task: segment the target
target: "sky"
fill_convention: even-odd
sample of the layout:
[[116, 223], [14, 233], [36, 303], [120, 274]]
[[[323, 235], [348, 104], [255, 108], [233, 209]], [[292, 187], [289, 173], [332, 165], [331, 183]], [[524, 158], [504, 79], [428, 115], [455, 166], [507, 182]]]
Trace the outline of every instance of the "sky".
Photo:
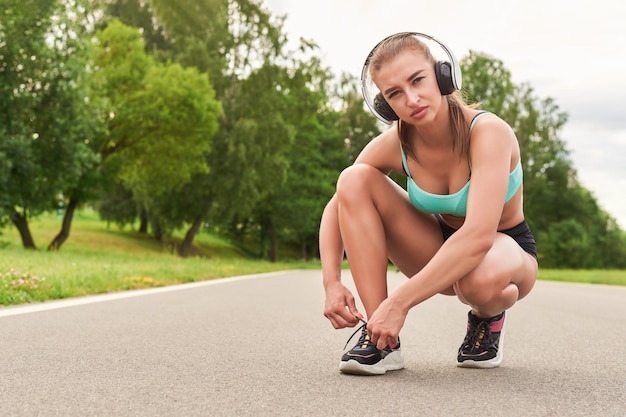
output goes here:
[[486, 54], [503, 62], [516, 84], [529, 83], [538, 99], [552, 98], [560, 110], [568, 114], [569, 119], [559, 135], [565, 143], [581, 184], [593, 194], [601, 207], [617, 220], [622, 229], [626, 229], [626, 104], [623, 105], [626, 83], [626, 2], [619, 0], [450, 0], [443, 1], [395, 0], [263, 0], [263, 6], [275, 16], [286, 15], [284, 30], [294, 45], [301, 37], [316, 42], [323, 64], [338, 74], [346, 72], [359, 78], [365, 57], [379, 41], [393, 33], [411, 31], [429, 34], [445, 44], [459, 61], [471, 50]]

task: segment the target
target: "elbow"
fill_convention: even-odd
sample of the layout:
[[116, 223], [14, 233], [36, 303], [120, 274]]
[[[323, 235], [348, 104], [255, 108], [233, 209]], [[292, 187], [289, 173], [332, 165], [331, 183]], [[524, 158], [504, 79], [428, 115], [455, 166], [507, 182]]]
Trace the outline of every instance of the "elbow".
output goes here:
[[468, 241], [473, 242], [472, 247], [474, 256], [481, 259], [484, 258], [494, 245], [495, 238], [495, 234], [488, 234], [484, 232], [475, 236]]

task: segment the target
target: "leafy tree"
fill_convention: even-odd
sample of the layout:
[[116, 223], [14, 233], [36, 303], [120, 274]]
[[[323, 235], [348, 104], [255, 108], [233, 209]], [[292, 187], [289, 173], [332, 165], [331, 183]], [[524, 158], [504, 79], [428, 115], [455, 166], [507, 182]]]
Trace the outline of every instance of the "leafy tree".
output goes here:
[[601, 237], [599, 249], [603, 256], [604, 263], [604, 268], [611, 268], [626, 269], [626, 233], [617, 226], [617, 221], [609, 216], [607, 222], [606, 234]]
[[[326, 127], [314, 117], [307, 123], [301, 125], [289, 153], [290, 166], [284, 186], [279, 189], [273, 199], [275, 203], [273, 210], [274, 221], [278, 229], [282, 231], [283, 235], [281, 240], [297, 243], [300, 247], [302, 259], [307, 259], [309, 253], [316, 248], [317, 238], [320, 218], [325, 205], [334, 192], [334, 180], [337, 175], [336, 171], [323, 167], [327, 164], [324, 158], [326, 150], [323, 145], [323, 138], [334, 138], [336, 142], [342, 146], [343, 138], [333, 131], [333, 126]], [[277, 248], [273, 253], [277, 256]]]
[[[315, 172], [317, 167], [315, 159], [303, 162], [311, 158], [319, 158], [320, 153], [316, 146], [317, 138], [303, 134], [297, 135], [308, 123], [314, 123], [314, 118], [326, 99], [323, 89], [313, 89], [309, 87], [313, 84], [318, 86], [324, 84], [328, 73], [322, 69], [318, 59], [300, 60], [294, 59], [290, 67], [274, 68], [269, 67], [265, 75], [267, 90], [274, 91], [271, 111], [278, 115], [278, 119], [285, 124], [288, 142], [282, 142], [282, 155], [273, 166], [262, 163], [258, 165], [265, 170], [261, 174], [258, 189], [263, 191], [255, 209], [256, 219], [261, 224], [261, 254], [265, 254], [265, 242], [269, 243], [269, 260], [276, 261], [278, 254], [278, 242], [287, 227], [294, 231], [309, 224], [315, 212], [310, 210], [306, 212], [301, 211], [304, 207], [311, 206], [310, 199], [317, 194], [318, 185], [314, 183], [319, 174]], [[274, 126], [269, 126], [270, 130], [261, 133], [264, 137], [272, 137]], [[259, 85], [254, 80], [251, 76], [251, 85]], [[258, 119], [262, 120], [264, 115], [258, 114]], [[311, 194], [302, 194], [308, 190]], [[286, 183], [291, 178], [291, 184]]]
[[[140, 213], [140, 208], [133, 197], [133, 191], [118, 182], [113, 182], [102, 188], [102, 192], [95, 204], [101, 219], [105, 220], [109, 223], [114, 223], [122, 227], [133, 224]], [[141, 232], [146, 233], [147, 229]]]
[[[112, 9], [124, 21], [142, 25], [148, 49], [159, 59], [170, 59], [185, 65], [192, 65], [209, 72], [218, 96], [224, 105], [220, 130], [215, 137], [213, 151], [206, 161], [212, 172], [193, 176], [193, 182], [179, 191], [173, 190], [159, 204], [159, 212], [165, 222], [172, 225], [191, 224], [179, 249], [182, 256], [189, 253], [193, 238], [207, 220], [215, 226], [232, 224], [243, 235], [250, 225], [264, 223], [264, 230], [272, 230], [273, 197], [284, 184], [289, 164], [287, 153], [295, 133], [297, 115], [308, 101], [288, 99], [304, 80], [302, 71], [298, 72], [292, 58], [283, 49], [286, 39], [282, 31], [282, 18], [275, 19], [262, 8], [260, 0], [186, 0], [174, 2], [170, 0], [154, 0], [143, 3], [132, 0], [111, 1]], [[303, 42], [300, 53], [314, 49], [313, 45]], [[311, 93], [316, 87], [308, 86]], [[152, 16], [146, 20], [146, 13]]]
[[264, 61], [263, 55], [267, 51], [279, 50], [285, 39], [281, 32], [283, 18], [276, 20], [261, 6], [261, 1], [256, 0], [107, 0], [110, 17], [117, 18], [127, 25], [141, 28], [146, 44], [146, 49], [161, 62], [174, 61], [185, 67], [195, 67], [209, 75], [218, 97], [222, 100], [226, 91], [234, 87], [233, 80], [243, 78], [250, 73], [250, 68], [258, 68]]
[[[159, 212], [158, 202], [162, 196], [180, 189], [198, 173], [208, 172], [206, 157], [210, 151], [211, 141], [218, 127], [217, 118], [221, 111], [221, 106], [216, 100], [207, 75], [194, 68], [184, 68], [178, 64], [156, 64], [145, 52], [138, 31], [113, 19], [100, 35], [101, 47], [95, 61], [98, 69], [94, 77], [95, 82], [109, 99], [110, 107], [107, 113], [110, 134], [101, 141], [100, 149], [107, 165], [114, 168], [116, 180], [133, 193], [133, 199], [154, 218]], [[157, 219], [158, 228], [167, 225]]]
[[98, 22], [98, 29], [102, 30], [106, 28], [110, 20], [116, 19], [125, 25], [136, 28], [141, 28], [142, 39], [144, 40], [146, 50], [149, 54], [157, 56], [161, 60], [165, 62], [171, 59], [163, 52], [168, 48], [169, 42], [162, 26], [156, 19], [151, 6], [152, 1], [148, 0], [101, 0], [101, 6], [104, 12], [102, 17]]
[[549, 268], [557, 268], [564, 265], [571, 268], [583, 268], [591, 266], [591, 256], [588, 251], [589, 245], [589, 236], [582, 224], [571, 218], [558, 222], [552, 223], [546, 231], [541, 231], [539, 237], [551, 243], [544, 250], [544, 255], [542, 259], [542, 266]]
[[85, 100], [82, 82], [87, 56], [87, 45], [85, 39], [79, 36], [78, 23], [72, 8], [77, 3], [65, 1], [24, 1], [2, 0], [3, 17], [0, 30], [0, 124], [3, 135], [0, 139], [0, 152], [3, 156], [7, 174], [1, 178], [0, 214], [9, 218], [19, 231], [25, 248], [36, 249], [28, 223], [29, 218], [54, 207], [55, 198], [65, 185], [76, 183], [84, 171], [91, 169], [97, 159], [84, 142], [92, 130], [97, 129], [97, 118], [93, 118], [93, 109]]
[[205, 156], [210, 152], [211, 139], [217, 129], [217, 117], [221, 109], [219, 104], [214, 98], [214, 93], [205, 74], [201, 74], [194, 68], [183, 69], [179, 64], [157, 65], [151, 68], [146, 75], [141, 89], [130, 95], [125, 102], [129, 113], [118, 113], [119, 120], [111, 134], [133, 143], [115, 154], [114, 158], [122, 158], [125, 162], [120, 164], [119, 179], [137, 194], [148, 197], [160, 195], [171, 189], [175, 189], [190, 181], [194, 173], [208, 172]]
[[[219, 131], [215, 137], [212, 153], [207, 157], [207, 164], [211, 169], [210, 173], [193, 175], [192, 183], [178, 191], [172, 190], [169, 196], [179, 196], [183, 198], [171, 198], [159, 209], [159, 213], [168, 224], [186, 223], [191, 225], [178, 251], [183, 256], [189, 253], [193, 238], [203, 223], [211, 218], [210, 222], [225, 224], [232, 218], [245, 219], [257, 200], [262, 197], [264, 184], [272, 184], [285, 169], [271, 170], [270, 165], [285, 167], [286, 163], [281, 147], [293, 139], [293, 129], [278, 117], [269, 112], [272, 107], [264, 109], [263, 105], [276, 96], [271, 90], [276, 84], [265, 82], [263, 71], [255, 73], [272, 61], [281, 51], [284, 40], [280, 26], [274, 26], [274, 22], [258, 1], [214, 1], [205, 0], [197, 2], [152, 1], [149, 8], [154, 18], [153, 22], [164, 35], [165, 42], [157, 56], [167, 57], [185, 65], [196, 65], [201, 71], [208, 70], [217, 95], [223, 105]], [[255, 76], [265, 90], [246, 80]], [[257, 106], [251, 107], [242, 97], [253, 100]], [[184, 200], [185, 206], [173, 207]], [[262, 177], [270, 173], [278, 177]], [[193, 188], [193, 195], [184, 192]]]

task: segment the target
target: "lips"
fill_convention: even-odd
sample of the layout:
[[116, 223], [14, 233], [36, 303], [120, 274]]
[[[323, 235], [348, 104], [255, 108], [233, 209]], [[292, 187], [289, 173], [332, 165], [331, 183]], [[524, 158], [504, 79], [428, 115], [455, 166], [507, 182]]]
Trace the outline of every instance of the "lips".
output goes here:
[[411, 113], [411, 118], [416, 119], [420, 119], [425, 116], [427, 108], [428, 107], [422, 106], [421, 106], [417, 108]]

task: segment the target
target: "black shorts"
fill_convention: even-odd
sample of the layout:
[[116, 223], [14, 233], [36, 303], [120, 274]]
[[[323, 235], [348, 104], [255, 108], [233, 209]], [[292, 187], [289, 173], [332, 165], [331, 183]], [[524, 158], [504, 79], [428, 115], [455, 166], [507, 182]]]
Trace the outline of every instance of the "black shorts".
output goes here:
[[[537, 260], [537, 256], [536, 243], [533, 235], [528, 225], [524, 220], [519, 224], [509, 229], [503, 230], [499, 230], [498, 232], [506, 234], [515, 240], [523, 250], [531, 255]], [[440, 216], [436, 215], [436, 217], [441, 228], [444, 241], [448, 239], [457, 229], [452, 228], [443, 221]]]

